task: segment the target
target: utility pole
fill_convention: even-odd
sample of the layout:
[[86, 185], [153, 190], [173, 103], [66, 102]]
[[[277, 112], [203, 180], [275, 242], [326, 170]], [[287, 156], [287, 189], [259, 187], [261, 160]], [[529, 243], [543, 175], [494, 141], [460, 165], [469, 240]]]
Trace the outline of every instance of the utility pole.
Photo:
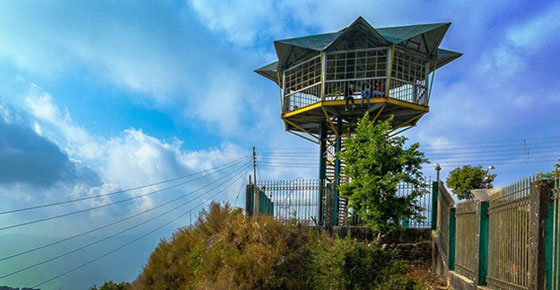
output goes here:
[[254, 179], [255, 186], [257, 183], [256, 166], [256, 153], [255, 146], [253, 146], [253, 167], [254, 175], [253, 173]]
[[254, 145], [253, 148], [253, 181], [254, 179], [253, 188], [253, 201], [254, 199], [253, 206], [253, 215], [256, 215], [260, 213], [259, 210], [260, 201], [259, 194], [257, 186], [256, 164], [256, 151]]

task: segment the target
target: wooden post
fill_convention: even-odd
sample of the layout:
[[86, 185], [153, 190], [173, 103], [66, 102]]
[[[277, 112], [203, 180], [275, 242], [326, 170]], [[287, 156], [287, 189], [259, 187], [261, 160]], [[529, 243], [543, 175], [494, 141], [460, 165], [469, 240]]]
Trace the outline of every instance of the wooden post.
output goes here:
[[545, 249], [546, 245], [545, 234], [545, 227], [548, 209], [551, 198], [551, 182], [546, 180], [536, 180], [531, 185], [530, 199], [529, 242], [529, 267], [528, 271], [529, 289], [545, 289], [545, 278], [546, 274], [545, 267]]

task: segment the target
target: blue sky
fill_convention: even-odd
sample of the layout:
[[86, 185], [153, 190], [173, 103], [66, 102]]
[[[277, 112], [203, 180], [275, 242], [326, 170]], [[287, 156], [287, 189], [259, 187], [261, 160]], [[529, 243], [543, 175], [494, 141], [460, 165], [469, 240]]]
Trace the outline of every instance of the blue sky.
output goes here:
[[[0, 193], [2, 210], [104, 193], [157, 181], [213, 167], [249, 154], [252, 145], [272, 151], [282, 147], [302, 147], [313, 153], [316, 147], [285, 132], [281, 121], [278, 89], [273, 83], [253, 73], [253, 69], [276, 59], [272, 40], [342, 29], [361, 15], [375, 27], [449, 21], [453, 23], [442, 45], [465, 55], [437, 72], [430, 102], [430, 113], [404, 135], [422, 144], [432, 161], [444, 163], [444, 177], [457, 161], [476, 158], [460, 148], [482, 146], [480, 142], [512, 140], [513, 144], [530, 148], [542, 146], [542, 137], [559, 136], [560, 90], [558, 75], [560, 40], [560, 3], [547, 1], [343, 1], [210, 1], [192, 0], [188, 1], [16, 1], [0, 3]], [[139, 198], [132, 204], [94, 211], [70, 218], [0, 232], [0, 245], [10, 253], [75, 233], [142, 210], [201, 185], [202, 181], [186, 189], [171, 191], [168, 195]], [[186, 223], [182, 219], [144, 240], [139, 244], [45, 285], [44, 289], [81, 289], [108, 279], [133, 280], [160, 239]], [[72, 255], [0, 281], [0, 285], [29, 286], [125, 241], [124, 237], [77, 255]], [[539, 171], [551, 171], [555, 162], [522, 163], [533, 159], [507, 155], [503, 165], [496, 164], [497, 185], [503, 185]], [[112, 196], [69, 206], [1, 217], [0, 226], [119, 200]], [[316, 169], [260, 168], [263, 178], [317, 177]], [[65, 246], [0, 263], [0, 276], [14, 268], [63, 251]], [[241, 182], [236, 182], [229, 191], [217, 197], [221, 200], [235, 200]], [[74, 241], [74, 245], [111, 234], [113, 229]], [[549, 148], [544, 154], [560, 155], [557, 148]], [[481, 164], [486, 166], [493, 162], [481, 159]], [[429, 164], [425, 174], [434, 175]], [[138, 230], [138, 234], [151, 228], [147, 226]]]

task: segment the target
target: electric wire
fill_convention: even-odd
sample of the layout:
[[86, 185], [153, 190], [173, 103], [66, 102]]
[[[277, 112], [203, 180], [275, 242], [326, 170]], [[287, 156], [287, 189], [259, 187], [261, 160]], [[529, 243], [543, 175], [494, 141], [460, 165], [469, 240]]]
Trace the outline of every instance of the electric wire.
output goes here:
[[[235, 200], [234, 205], [235, 207], [237, 204], [237, 202], [241, 193], [243, 186], [244, 183], [242, 181], [237, 195]], [[247, 176], [246, 174], [245, 177]]]
[[[80, 210], [58, 215], [21, 223], [8, 226], [0, 227], [0, 231], [2, 231], [10, 229], [29, 225], [47, 221], [77, 214], [114, 205], [133, 200], [171, 189], [176, 188], [182, 185], [190, 183], [194, 181], [199, 180], [211, 174], [207, 174], [199, 177], [170, 186], [154, 191], [148, 193], [109, 203]], [[228, 166], [232, 166], [236, 163], [228, 165]], [[228, 167], [224, 167], [223, 169]]]
[[[188, 197], [188, 196], [217, 182], [221, 180], [219, 179], [211, 182], [206, 184], [206, 185], [188, 193], [182, 195], [157, 206], [148, 209], [128, 216], [124, 218], [104, 225], [72, 236], [37, 247], [14, 254], [0, 258], [0, 262], [43, 249], [48, 247], [68, 241], [85, 235], [90, 234], [123, 222], [147, 213], [184, 198]], [[240, 169], [244, 168], [244, 164], [240, 167], [235, 169], [231, 172], [226, 175], [230, 175]]]
[[8, 210], [0, 212], [0, 215], [2, 215], [19, 212], [36, 209], [49, 207], [81, 201], [93, 199], [112, 195], [127, 192], [145, 188], [157, 185], [163, 184], [182, 179], [213, 170], [215, 170], [226, 165], [240, 161], [248, 157], [244, 157], [239, 159], [226, 163], [216, 167], [193, 173], [162, 181], [136, 187], [130, 188], [108, 193], [85, 197], [63, 201], [48, 204], [33, 206], [12, 210]]
[[[33, 286], [32, 288], [35, 288], [50, 282], [61, 277], [81, 268], [86, 266], [111, 254], [136, 242], [163, 228], [189, 213], [191, 211], [187, 211], [182, 214], [165, 223], [142, 235], [121, 245], [94, 258], [88, 261], [55, 276], [43, 281], [38, 284]], [[212, 200], [208, 200], [190, 209], [191, 210], [199, 207]], [[219, 194], [227, 189], [227, 187], [220, 192], [211, 197], [213, 198]]]
[[[110, 239], [148, 223], [158, 218], [168, 214], [182, 207], [212, 191], [221, 186], [227, 183], [231, 179], [226, 179], [225, 175], [221, 180], [226, 180], [209, 190], [199, 195], [198, 196], [183, 203], [156, 216], [150, 218], [142, 222], [136, 224], [132, 226], [108, 236], [97, 240], [82, 246], [47, 259], [41, 261], [6, 274], [0, 276], [0, 279], [2, 279], [33, 268], [44, 264], [68, 255], [79, 251], [94, 245]], [[234, 181], [233, 184], [242, 177], [243, 171], [241, 171], [231, 176]], [[249, 166], [245, 167], [249, 169]]]

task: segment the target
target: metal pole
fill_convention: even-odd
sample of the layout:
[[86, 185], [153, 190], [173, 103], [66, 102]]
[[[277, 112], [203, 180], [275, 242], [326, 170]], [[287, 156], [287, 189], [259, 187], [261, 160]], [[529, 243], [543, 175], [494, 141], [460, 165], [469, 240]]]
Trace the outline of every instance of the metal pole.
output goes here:
[[319, 222], [319, 226], [324, 224], [323, 216], [324, 218], [324, 211], [323, 202], [325, 194], [326, 165], [326, 153], [327, 131], [327, 126], [325, 121], [320, 122], [320, 157], [319, 180], [320, 181], [319, 188], [319, 216], [318, 218]]
[[342, 117], [339, 116], [337, 122], [337, 132], [338, 134], [336, 139], [335, 150], [336, 157], [335, 162], [335, 184], [333, 196], [333, 225], [336, 226], [338, 225], [338, 218], [339, 196], [339, 191], [341, 168], [341, 164], [340, 155], [342, 143]]

